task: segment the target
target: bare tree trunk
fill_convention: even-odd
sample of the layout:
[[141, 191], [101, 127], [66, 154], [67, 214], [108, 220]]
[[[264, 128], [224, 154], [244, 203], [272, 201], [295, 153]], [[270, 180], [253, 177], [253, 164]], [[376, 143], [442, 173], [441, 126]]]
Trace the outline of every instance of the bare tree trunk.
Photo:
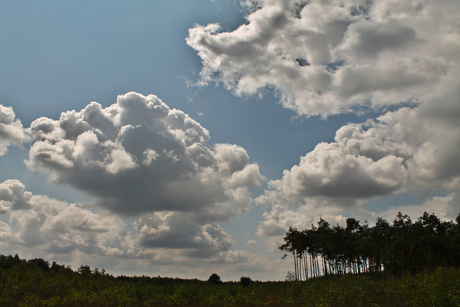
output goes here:
[[301, 253], [298, 257], [298, 263], [299, 277], [299, 281], [302, 280], [302, 255]]
[[310, 268], [311, 276], [314, 277], [315, 277], [314, 266], [314, 262], [313, 257], [310, 253]]
[[294, 272], [295, 279], [298, 280], [297, 271], [296, 255], [295, 251], [293, 254], [294, 268], [295, 271]]
[[328, 276], [327, 265], [326, 261], [325, 256], [322, 257], [323, 259], [324, 275], [325, 276], [327, 277]]
[[308, 255], [309, 254], [305, 253], [304, 262], [305, 276], [305, 280], [308, 280], [309, 276], [308, 275]]
[[318, 277], [321, 276], [320, 268], [318, 258], [317, 256], [315, 259], [316, 264], [317, 274]]

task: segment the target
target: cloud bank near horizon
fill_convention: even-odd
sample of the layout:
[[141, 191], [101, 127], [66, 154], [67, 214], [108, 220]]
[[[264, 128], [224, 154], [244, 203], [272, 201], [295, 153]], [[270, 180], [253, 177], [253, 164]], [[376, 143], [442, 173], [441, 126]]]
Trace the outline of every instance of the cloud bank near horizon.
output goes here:
[[[7, 180], [0, 184], [0, 216], [8, 217], [8, 222], [0, 221], [0, 246], [4, 252], [17, 253], [17, 248], [21, 247], [21, 254], [33, 253], [34, 257], [40, 256], [46, 258], [60, 259], [78, 265], [90, 261], [104, 263], [104, 268], [111, 269], [121, 266], [128, 266], [137, 271], [142, 271], [153, 266], [176, 266], [190, 269], [203, 261], [207, 262], [209, 269], [220, 267], [227, 271], [237, 270], [266, 271], [270, 270], [269, 262], [248, 252], [240, 250], [230, 250], [233, 239], [216, 223], [198, 226], [182, 215], [177, 216], [171, 213], [161, 214], [144, 214], [142, 218], [135, 220], [132, 227], [118, 215], [102, 210], [95, 212], [86, 208], [81, 204], [71, 204], [41, 195], [35, 195], [25, 190], [25, 186], [18, 180]], [[156, 242], [154, 232], [166, 232], [167, 239], [163, 237], [162, 243]]]

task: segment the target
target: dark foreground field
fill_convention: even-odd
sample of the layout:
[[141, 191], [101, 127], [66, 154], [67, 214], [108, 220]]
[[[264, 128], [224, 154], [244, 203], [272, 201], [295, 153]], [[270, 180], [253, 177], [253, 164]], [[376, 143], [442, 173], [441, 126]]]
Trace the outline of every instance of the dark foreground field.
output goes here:
[[10, 256], [0, 256], [0, 306], [460, 306], [460, 270], [455, 268], [440, 268], [413, 276], [409, 275], [384, 279], [370, 276], [348, 276], [300, 282], [251, 282], [244, 285], [240, 282], [217, 283], [213, 284], [205, 281], [162, 278], [112, 276], [98, 270], [92, 270], [86, 266], [81, 266], [76, 272], [67, 267], [55, 263], [51, 265], [42, 259], [24, 260]]

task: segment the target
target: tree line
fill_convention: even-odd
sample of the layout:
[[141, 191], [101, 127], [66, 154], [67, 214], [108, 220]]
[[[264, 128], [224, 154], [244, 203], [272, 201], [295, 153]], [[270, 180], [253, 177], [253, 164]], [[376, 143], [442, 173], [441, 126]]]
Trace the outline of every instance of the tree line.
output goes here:
[[[30, 270], [37, 269], [41, 271], [42, 273], [50, 275], [54, 274], [66, 277], [70, 279], [74, 278], [93, 279], [103, 278], [113, 281], [117, 281], [131, 283], [141, 283], [153, 285], [171, 285], [194, 284], [201, 284], [205, 283], [213, 285], [220, 285], [225, 283], [221, 281], [220, 276], [215, 273], [212, 274], [207, 281], [200, 280], [196, 278], [191, 279], [166, 277], [156, 276], [157, 277], [145, 276], [130, 276], [120, 275], [115, 277], [112, 274], [106, 273], [105, 268], [101, 270], [97, 268], [93, 269], [87, 265], [80, 265], [75, 272], [70, 265], [65, 266], [57, 263], [54, 261], [51, 263], [41, 258], [28, 259], [22, 259], [16, 254], [15, 256], [9, 255], [4, 255], [0, 254], [0, 276], [2, 271], [15, 267], [22, 267], [23, 269]], [[242, 276], [239, 282], [235, 281], [228, 281], [227, 284], [240, 283], [244, 286], [246, 286], [253, 282], [250, 277]], [[0, 285], [2, 284], [0, 279]]]
[[370, 227], [366, 220], [363, 226], [354, 218], [347, 218], [345, 228], [338, 225], [332, 227], [327, 221], [321, 218], [316, 226], [312, 225], [311, 229], [300, 230], [290, 227], [284, 238], [284, 243], [278, 248], [293, 255], [294, 271], [294, 280], [305, 280], [324, 276], [349, 274], [376, 273], [386, 276], [401, 275], [405, 273], [416, 274], [437, 266], [460, 267], [460, 213], [454, 221], [442, 221], [434, 214], [425, 213], [414, 222], [408, 215], [399, 212], [391, 224], [385, 219], [378, 217], [374, 226]]
[[286, 307], [355, 306], [460, 306], [460, 268], [441, 267], [414, 275], [395, 276], [384, 279], [367, 274], [289, 282], [252, 282], [249, 277], [242, 277], [240, 282], [222, 282], [217, 274], [212, 274], [207, 281], [204, 280], [141, 276], [121, 276], [115, 277], [101, 270], [82, 265], [74, 271], [71, 267], [49, 262], [39, 258], [27, 260], [14, 256], [0, 256], [0, 307], [13, 307], [30, 306], [43, 307], [98, 306], [115, 307], [119, 306], [132, 307], [143, 306], [147, 307], [174, 306], [192, 307], [201, 306], [226, 307], [237, 306], [257, 307], [261, 306]]

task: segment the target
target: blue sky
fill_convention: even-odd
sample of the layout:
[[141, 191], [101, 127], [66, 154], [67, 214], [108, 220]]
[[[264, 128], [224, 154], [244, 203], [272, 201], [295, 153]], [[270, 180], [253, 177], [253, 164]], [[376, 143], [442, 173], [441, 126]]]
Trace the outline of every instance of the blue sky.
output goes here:
[[173, 1], [41, 1], [1, 2], [0, 7], [0, 105], [0, 187], [0, 244], [2, 252], [72, 264], [74, 268], [82, 264], [103, 268], [114, 274], [205, 278], [216, 272], [226, 281], [245, 275], [262, 280], [283, 280], [291, 263], [280, 259], [282, 255], [277, 249], [288, 226], [307, 228], [322, 216], [332, 223], [343, 224], [348, 216], [372, 223], [378, 215], [391, 220], [399, 210], [416, 218], [428, 210], [445, 219], [454, 219], [460, 210], [458, 199], [460, 176], [459, 153], [458, 95], [460, 40], [457, 1], [417, 2], [396, 6], [389, 0], [376, 5], [347, 0], [344, 6], [316, 1], [302, 6], [286, 0], [237, 1], [181, 0]]

